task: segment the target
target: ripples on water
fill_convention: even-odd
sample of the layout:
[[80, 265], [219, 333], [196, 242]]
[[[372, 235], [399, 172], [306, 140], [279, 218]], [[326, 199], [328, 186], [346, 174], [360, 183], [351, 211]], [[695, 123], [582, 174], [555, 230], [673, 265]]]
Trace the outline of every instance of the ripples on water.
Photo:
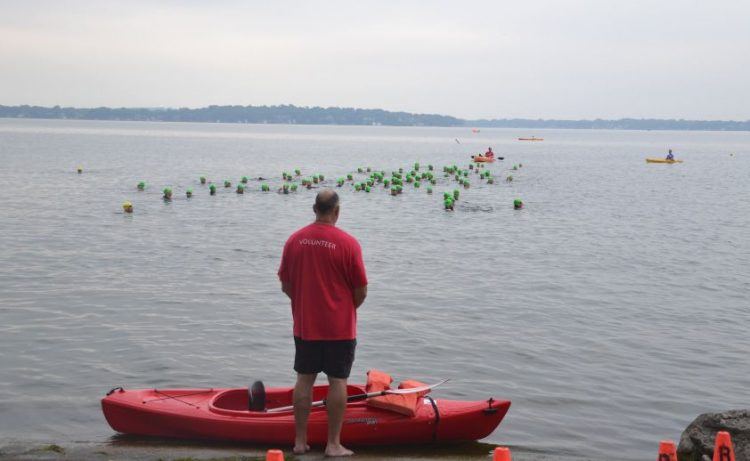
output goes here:
[[[675, 438], [698, 413], [746, 406], [750, 382], [747, 329], [750, 252], [748, 189], [749, 133], [544, 131], [544, 143], [518, 143], [518, 131], [421, 128], [264, 126], [0, 120], [0, 128], [0, 408], [0, 431], [6, 439], [106, 440], [112, 433], [100, 413], [98, 400], [109, 387], [244, 386], [258, 377], [275, 386], [293, 382], [290, 312], [275, 275], [284, 238], [311, 219], [312, 190], [286, 196], [259, 193], [259, 181], [252, 181], [243, 197], [221, 187], [213, 198], [198, 183], [199, 175], [235, 183], [242, 175], [274, 177], [297, 167], [334, 178], [364, 165], [389, 171], [400, 166], [459, 163], [490, 145], [507, 159], [491, 166], [498, 182], [463, 190], [456, 213], [441, 211], [441, 185], [432, 196], [408, 186], [401, 197], [343, 191], [341, 226], [361, 240], [370, 279], [370, 295], [360, 314], [360, 346], [352, 376], [361, 378], [369, 367], [388, 370], [398, 378], [454, 379], [436, 393], [444, 397], [480, 399], [493, 395], [514, 401], [506, 420], [487, 441], [513, 445], [518, 451], [631, 461], [653, 457], [660, 438]], [[643, 157], [659, 155], [671, 147], [686, 161], [681, 165], [646, 165]], [[164, 204], [159, 191], [166, 185], [174, 187], [175, 200]], [[503, 181], [510, 165], [523, 163], [512, 184]], [[135, 204], [132, 217], [118, 211], [126, 198]], [[511, 209], [513, 197], [524, 198], [526, 210]], [[134, 190], [140, 179], [149, 183], [145, 193]], [[187, 186], [196, 190], [191, 200], [183, 198]]]

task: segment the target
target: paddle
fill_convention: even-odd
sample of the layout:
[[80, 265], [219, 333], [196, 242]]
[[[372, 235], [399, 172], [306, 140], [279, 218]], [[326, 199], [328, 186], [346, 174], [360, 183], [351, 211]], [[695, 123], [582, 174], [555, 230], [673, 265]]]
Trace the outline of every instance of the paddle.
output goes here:
[[[414, 388], [404, 389], [385, 390], [353, 395], [347, 397], [347, 402], [351, 402], [363, 400], [372, 397], [382, 396], [390, 394], [401, 395], [423, 392], [439, 386], [449, 381], [448, 378], [437, 383]], [[294, 409], [293, 405], [280, 407], [267, 410], [267, 413], [276, 413], [290, 411]], [[312, 401], [311, 408], [326, 406], [326, 400], [321, 400], [313, 402]]]

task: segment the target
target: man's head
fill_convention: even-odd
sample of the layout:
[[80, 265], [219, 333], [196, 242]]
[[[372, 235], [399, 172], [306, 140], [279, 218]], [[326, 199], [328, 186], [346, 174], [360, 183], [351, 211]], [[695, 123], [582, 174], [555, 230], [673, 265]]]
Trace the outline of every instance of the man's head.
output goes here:
[[317, 195], [313, 209], [316, 215], [316, 220], [332, 224], [335, 224], [338, 218], [340, 209], [339, 204], [339, 198], [337, 193], [332, 189], [322, 189]]

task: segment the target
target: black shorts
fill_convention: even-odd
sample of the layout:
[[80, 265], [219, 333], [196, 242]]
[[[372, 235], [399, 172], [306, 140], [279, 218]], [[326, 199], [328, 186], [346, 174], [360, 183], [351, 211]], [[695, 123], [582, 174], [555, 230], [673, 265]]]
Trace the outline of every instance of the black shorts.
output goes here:
[[343, 379], [349, 378], [355, 355], [356, 339], [348, 340], [304, 340], [295, 336], [295, 355], [294, 370], [301, 374], [315, 374], [323, 372], [329, 377]]

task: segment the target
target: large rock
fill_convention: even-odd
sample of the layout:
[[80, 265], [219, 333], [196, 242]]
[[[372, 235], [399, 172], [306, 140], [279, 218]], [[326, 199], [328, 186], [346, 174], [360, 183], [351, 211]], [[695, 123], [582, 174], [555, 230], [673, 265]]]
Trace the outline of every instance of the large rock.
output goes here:
[[735, 454], [735, 461], [750, 461], [750, 410], [732, 410], [727, 412], [717, 413], [708, 413], [698, 416], [685, 430], [682, 434], [677, 451], [679, 461], [712, 461], [715, 437], [718, 431], [727, 431], [731, 436]]

